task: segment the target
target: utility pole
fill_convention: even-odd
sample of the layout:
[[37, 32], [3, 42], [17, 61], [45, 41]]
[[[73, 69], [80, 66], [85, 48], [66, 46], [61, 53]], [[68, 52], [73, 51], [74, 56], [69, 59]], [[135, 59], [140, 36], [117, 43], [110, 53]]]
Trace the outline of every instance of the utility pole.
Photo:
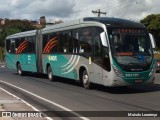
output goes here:
[[106, 14], [104, 15], [108, 14], [105, 12], [101, 12], [100, 9], [97, 11], [93, 11], [92, 9], [92, 13], [95, 13], [93, 14], [98, 13], [98, 17], [100, 17], [101, 14]]

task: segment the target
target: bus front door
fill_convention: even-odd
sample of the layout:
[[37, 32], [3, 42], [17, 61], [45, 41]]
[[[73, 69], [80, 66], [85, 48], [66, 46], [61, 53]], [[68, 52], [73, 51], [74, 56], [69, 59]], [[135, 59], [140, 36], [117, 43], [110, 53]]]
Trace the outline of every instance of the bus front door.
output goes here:
[[102, 70], [103, 64], [103, 59], [101, 51], [101, 47], [100, 40], [98, 39], [94, 39], [93, 48], [93, 52], [94, 50], [93, 54], [94, 52], [93, 57], [94, 65], [93, 63], [94, 74], [94, 78], [93, 78], [95, 83], [102, 84], [103, 84], [103, 68]]

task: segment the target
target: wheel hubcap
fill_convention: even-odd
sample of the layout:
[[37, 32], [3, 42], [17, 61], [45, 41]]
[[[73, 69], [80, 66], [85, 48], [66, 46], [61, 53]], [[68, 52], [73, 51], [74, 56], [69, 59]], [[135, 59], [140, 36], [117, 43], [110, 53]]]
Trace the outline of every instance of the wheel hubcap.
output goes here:
[[83, 78], [84, 85], [85, 84], [87, 84], [89, 80], [88, 75], [84, 75]]
[[52, 73], [50, 71], [48, 77], [49, 75], [49, 79], [53, 78], [52, 77]]
[[21, 71], [19, 66], [18, 73], [21, 74]]
[[19, 74], [21, 74], [21, 71], [19, 69]]

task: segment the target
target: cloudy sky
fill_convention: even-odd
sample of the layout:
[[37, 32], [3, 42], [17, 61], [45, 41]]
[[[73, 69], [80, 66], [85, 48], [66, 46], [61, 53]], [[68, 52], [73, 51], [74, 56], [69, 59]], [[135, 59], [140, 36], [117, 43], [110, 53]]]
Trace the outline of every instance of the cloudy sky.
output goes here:
[[[47, 21], [60, 19], [64, 21], [66, 21], [90, 16], [91, 17], [96, 17], [97, 15], [98, 14], [94, 14], [90, 11], [101, 9], [101, 11], [105, 12], [107, 13], [106, 17], [113, 17], [124, 18], [133, 20], [138, 21], [143, 18], [150, 14], [158, 14], [160, 13], [160, 9], [159, 4], [160, 6], [160, 0], [0, 0], [0, 18], [21, 19], [38, 20], [40, 16], [45, 16], [47, 20]], [[102, 15], [100, 16], [104, 16], [106, 15]]]

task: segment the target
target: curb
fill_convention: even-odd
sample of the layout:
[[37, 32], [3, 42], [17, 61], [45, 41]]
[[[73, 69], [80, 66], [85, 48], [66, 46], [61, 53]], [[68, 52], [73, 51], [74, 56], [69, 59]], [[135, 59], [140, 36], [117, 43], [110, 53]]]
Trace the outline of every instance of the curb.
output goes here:
[[23, 119], [23, 116], [13, 117], [12, 115], [12, 117], [9, 115], [13, 113], [9, 112], [8, 113], [10, 114], [6, 114], [8, 110], [9, 111], [14, 111], [12, 112], [17, 111], [15, 112], [19, 111], [21, 113], [25, 111], [30, 112], [28, 111], [33, 111], [31, 112], [36, 111], [34, 112], [38, 111], [38, 110], [23, 100], [10, 93], [4, 89], [0, 87], [0, 120], [17, 120], [21, 119], [26, 120], [48, 120], [47, 118], [43, 117], [24, 117]]

